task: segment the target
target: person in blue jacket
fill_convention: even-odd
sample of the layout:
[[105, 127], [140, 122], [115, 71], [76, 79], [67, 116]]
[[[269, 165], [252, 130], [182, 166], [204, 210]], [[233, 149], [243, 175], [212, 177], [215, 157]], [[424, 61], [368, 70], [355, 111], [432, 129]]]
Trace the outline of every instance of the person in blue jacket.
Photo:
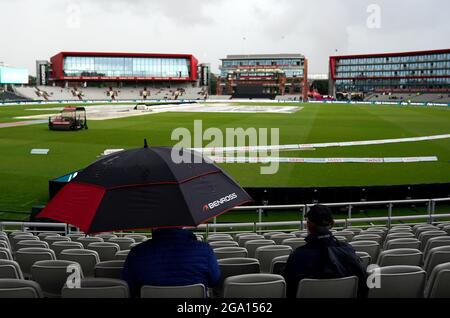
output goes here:
[[357, 256], [352, 246], [346, 243], [339, 242], [332, 234], [331, 230], [335, 223], [331, 211], [327, 206], [317, 205], [312, 207], [306, 215], [309, 235], [305, 239], [307, 245], [297, 248], [290, 256], [286, 264], [283, 274], [287, 284], [287, 298], [296, 298], [298, 286], [300, 281], [305, 278], [316, 279], [327, 279], [340, 278], [354, 276], [358, 276], [358, 297], [365, 297], [368, 291], [367, 284], [367, 274], [365, 269], [363, 268], [361, 259]]
[[139, 296], [141, 287], [145, 285], [162, 286], [183, 286], [201, 283], [207, 287], [214, 287], [219, 283], [221, 274], [220, 269], [213, 251], [210, 246], [206, 243], [198, 241], [196, 236], [189, 230], [177, 228], [178, 229], [159, 229], [153, 230], [152, 239], [142, 243], [132, 248], [125, 262], [122, 274], [122, 279], [128, 283], [131, 294], [134, 297]]

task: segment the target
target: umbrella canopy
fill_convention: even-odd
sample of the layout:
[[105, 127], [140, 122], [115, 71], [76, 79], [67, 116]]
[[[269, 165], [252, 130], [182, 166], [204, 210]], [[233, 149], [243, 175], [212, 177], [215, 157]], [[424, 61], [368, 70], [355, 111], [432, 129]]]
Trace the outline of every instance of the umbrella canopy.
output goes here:
[[252, 201], [251, 197], [229, 176], [214, 164], [206, 162], [198, 153], [183, 149], [173, 149], [185, 157], [190, 158], [192, 163], [175, 163], [172, 159], [172, 147], [146, 147], [139, 149], [127, 150], [104, 157], [86, 168], [62, 189], [57, 194], [38, 215], [39, 218], [47, 218], [77, 226], [86, 234], [118, 230], [137, 229], [153, 227], [169, 227], [196, 226], [239, 205]]

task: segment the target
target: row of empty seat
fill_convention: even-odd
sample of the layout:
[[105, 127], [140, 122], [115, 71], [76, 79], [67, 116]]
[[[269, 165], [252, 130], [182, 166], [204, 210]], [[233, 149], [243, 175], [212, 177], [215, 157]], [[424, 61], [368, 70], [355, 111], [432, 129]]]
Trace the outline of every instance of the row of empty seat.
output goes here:
[[413, 93], [375, 93], [368, 95], [365, 99], [365, 101], [384, 102], [401, 102], [424, 103], [439, 103], [446, 104], [450, 103], [450, 94], [446, 93], [425, 93], [421, 94]]
[[[68, 276], [66, 269], [69, 265], [78, 266], [83, 278], [92, 281], [85, 286], [90, 286], [100, 279], [119, 279], [123, 264], [130, 248], [150, 238], [137, 234], [119, 237], [115, 234], [109, 233], [91, 237], [87, 237], [82, 234], [56, 235], [52, 233], [41, 233], [35, 236], [29, 232], [16, 231], [8, 235], [0, 231], [0, 279], [32, 280], [40, 285], [43, 297], [60, 297]], [[417, 278], [418, 283], [413, 296], [407, 290], [390, 295], [387, 289], [372, 289], [368, 297], [443, 297], [450, 297], [442, 282], [449, 284], [447, 272], [449, 268], [450, 256], [449, 224], [432, 225], [422, 224], [414, 227], [404, 226], [396, 226], [389, 229], [385, 227], [375, 227], [364, 230], [355, 227], [333, 233], [338, 240], [349, 242], [355, 248], [363, 263], [370, 271], [379, 270], [383, 281], [389, 280], [383, 276], [393, 277], [406, 275]], [[240, 294], [232, 287], [235, 277], [238, 281], [237, 285], [268, 284], [265, 280], [273, 278], [279, 286], [285, 284], [281, 274], [291, 252], [305, 243], [304, 238], [308, 235], [306, 231], [296, 231], [291, 233], [277, 232], [269, 232], [262, 235], [254, 233], [242, 233], [235, 235], [216, 233], [208, 235], [206, 239], [216, 254], [222, 273], [222, 281], [219, 287], [209, 292], [205, 290], [205, 295], [217, 297], [232, 297]], [[324, 281], [317, 282], [305, 280], [299, 287], [299, 297], [304, 297], [313, 293], [302, 284], [312, 284], [314, 290], [328, 282]], [[245, 294], [247, 297], [276, 297], [266, 290], [262, 296], [259, 292], [265, 288], [251, 289], [253, 293]], [[337, 286], [355, 281], [356, 277], [347, 280], [333, 281], [327, 283]], [[172, 288], [168, 295], [190, 289], [186, 287]], [[348, 293], [341, 291], [340, 296], [354, 294]], [[379, 267], [368, 267], [375, 262]], [[283, 291], [275, 296], [284, 297]], [[205, 237], [198, 235], [199, 240], [205, 240]], [[279, 290], [285, 291], [285, 287], [278, 287]], [[149, 286], [147, 291], [157, 288]], [[59, 270], [62, 275], [55, 275]], [[52, 281], [58, 277], [59, 282]], [[200, 289], [197, 285], [194, 290]]]
[[194, 86], [190, 84], [180, 84], [167, 87], [163, 86], [159, 87], [133, 87], [111, 88], [98, 88], [94, 87], [78, 88], [65, 88], [49, 86], [39, 86], [35, 87], [25, 86], [16, 86], [15, 90], [18, 96], [24, 99], [44, 101], [48, 101], [71, 100], [75, 101], [80, 100], [139, 100], [146, 99], [163, 100], [186, 99], [193, 100], [204, 99], [206, 92], [206, 88]]

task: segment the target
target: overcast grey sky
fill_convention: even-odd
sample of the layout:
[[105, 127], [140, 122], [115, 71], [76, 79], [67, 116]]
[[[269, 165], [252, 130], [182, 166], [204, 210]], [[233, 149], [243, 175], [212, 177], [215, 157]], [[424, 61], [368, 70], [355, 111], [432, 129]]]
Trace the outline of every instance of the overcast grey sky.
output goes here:
[[[31, 75], [35, 73], [35, 59], [48, 59], [59, 51], [84, 51], [194, 53], [201, 62], [211, 63], [213, 70], [217, 71], [219, 59], [228, 54], [277, 53], [301, 53], [306, 55], [310, 62], [309, 73], [327, 73], [328, 56], [338, 54], [352, 54], [450, 48], [450, 1], [441, 0], [235, 0], [0, 0], [0, 27], [1, 33], [0, 60], [12, 66], [29, 68]], [[374, 11], [367, 12], [370, 4], [376, 4], [381, 11], [379, 21]]]

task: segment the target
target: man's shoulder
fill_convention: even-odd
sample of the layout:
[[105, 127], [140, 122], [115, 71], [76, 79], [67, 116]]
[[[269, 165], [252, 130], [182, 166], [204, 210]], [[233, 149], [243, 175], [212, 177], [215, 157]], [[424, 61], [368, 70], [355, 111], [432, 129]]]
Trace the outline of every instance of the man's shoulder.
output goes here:
[[147, 240], [131, 248], [129, 254], [132, 254], [139, 253], [146, 250], [153, 244], [152, 240]]
[[306, 244], [306, 245], [299, 247], [292, 252], [291, 256], [296, 258], [298, 257], [302, 257], [308, 255], [312, 255], [316, 254], [320, 252], [320, 249], [313, 246], [309, 244]]

